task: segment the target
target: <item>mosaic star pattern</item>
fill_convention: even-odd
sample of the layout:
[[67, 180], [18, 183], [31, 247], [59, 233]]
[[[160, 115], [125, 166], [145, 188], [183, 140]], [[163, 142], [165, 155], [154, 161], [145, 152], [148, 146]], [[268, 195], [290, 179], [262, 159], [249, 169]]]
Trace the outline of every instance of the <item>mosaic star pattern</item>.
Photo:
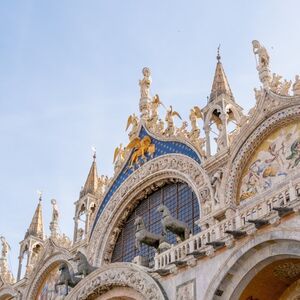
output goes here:
[[198, 162], [200, 165], [201, 161], [199, 155], [191, 148], [185, 144], [177, 141], [163, 141], [159, 140], [154, 137], [142, 127], [142, 128], [138, 137], [142, 138], [148, 134], [151, 138], [151, 142], [155, 145], [156, 149], [153, 158], [146, 154], [147, 160], [145, 161], [139, 160], [139, 164], [136, 164], [135, 170], [129, 167], [130, 161], [130, 157], [127, 161], [121, 172], [116, 179], [105, 196], [100, 206], [96, 216], [92, 231], [94, 230], [95, 225], [97, 222], [104, 209], [110, 200], [112, 196], [125, 180], [137, 169], [144, 163], [149, 160], [163, 155], [170, 154], [182, 154], [191, 158]]

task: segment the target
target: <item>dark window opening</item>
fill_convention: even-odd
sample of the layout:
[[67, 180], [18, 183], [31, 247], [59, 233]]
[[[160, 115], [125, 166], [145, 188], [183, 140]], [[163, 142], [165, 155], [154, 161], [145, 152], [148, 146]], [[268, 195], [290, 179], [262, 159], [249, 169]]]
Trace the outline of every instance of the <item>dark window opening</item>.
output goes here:
[[[199, 209], [198, 200], [195, 194], [189, 186], [185, 183], [175, 183], [167, 185], [150, 195], [145, 199], [140, 202], [125, 222], [124, 226], [117, 240], [112, 257], [112, 262], [131, 262], [135, 256], [139, 255], [148, 257], [150, 262], [153, 258], [156, 250], [143, 244], [140, 253], [135, 249], [135, 229], [134, 222], [137, 216], [141, 216], [145, 223], [147, 230], [158, 234], [162, 234], [161, 218], [161, 214], [157, 212], [157, 207], [162, 203], [168, 207], [173, 217], [187, 223], [193, 234], [200, 232], [200, 227], [194, 223], [199, 219]], [[173, 233], [168, 232], [167, 237], [167, 241], [171, 244], [176, 244], [176, 237]]]

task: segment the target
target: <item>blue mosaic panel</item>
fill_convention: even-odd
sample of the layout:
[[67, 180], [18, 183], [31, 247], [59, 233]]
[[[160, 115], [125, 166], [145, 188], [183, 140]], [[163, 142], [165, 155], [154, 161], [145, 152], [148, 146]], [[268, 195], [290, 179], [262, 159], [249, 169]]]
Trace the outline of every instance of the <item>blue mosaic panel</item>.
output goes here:
[[[161, 141], [157, 139], [147, 132], [143, 126], [138, 137], [142, 138], [147, 135], [151, 136], [151, 141], [155, 146], [155, 153], [151, 158], [147, 153], [147, 161], [153, 158], [168, 154], [182, 154], [187, 156], [193, 159], [200, 164], [201, 162], [199, 155], [191, 148], [185, 144], [180, 142], [174, 141]], [[130, 168], [130, 158], [123, 169], [114, 182], [105, 196], [99, 208], [93, 225], [92, 233], [98, 220], [104, 209], [113, 195], [116, 191], [121, 185], [134, 171], [134, 169]], [[140, 159], [138, 164], [136, 164], [135, 171], [141, 165], [145, 162]]]

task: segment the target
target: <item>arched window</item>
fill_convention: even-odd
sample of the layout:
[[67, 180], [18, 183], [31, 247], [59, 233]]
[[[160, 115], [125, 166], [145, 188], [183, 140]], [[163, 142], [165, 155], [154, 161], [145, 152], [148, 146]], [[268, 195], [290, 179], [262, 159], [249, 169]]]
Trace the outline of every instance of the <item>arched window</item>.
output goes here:
[[[162, 203], [168, 207], [173, 217], [178, 219], [187, 223], [193, 234], [200, 232], [199, 226], [195, 225], [195, 221], [199, 219], [199, 209], [198, 200], [195, 194], [189, 186], [185, 183], [173, 183], [164, 186], [147, 197], [140, 202], [125, 222], [124, 226], [117, 240], [113, 253], [112, 262], [131, 262], [135, 256], [140, 255], [148, 257], [151, 262], [155, 252], [154, 249], [146, 245], [142, 245], [140, 254], [135, 248], [135, 229], [134, 222], [137, 216], [142, 217], [148, 230], [154, 233], [161, 234], [162, 232], [161, 219], [161, 214], [157, 212], [157, 207]], [[167, 233], [167, 241], [171, 244], [176, 244], [176, 236], [170, 232]]]

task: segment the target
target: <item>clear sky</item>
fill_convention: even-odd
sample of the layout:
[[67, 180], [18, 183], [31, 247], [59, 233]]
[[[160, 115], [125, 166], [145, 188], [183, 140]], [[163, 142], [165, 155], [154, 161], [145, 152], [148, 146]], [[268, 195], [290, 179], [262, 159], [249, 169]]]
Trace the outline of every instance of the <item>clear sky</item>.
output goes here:
[[138, 111], [139, 93], [138, 81], [141, 77], [141, 67], [148, 66], [152, 71], [152, 93], [158, 93], [165, 104], [173, 106], [187, 120], [190, 107], [195, 105], [204, 106], [209, 95], [216, 62], [216, 49], [220, 42], [222, 62], [237, 102], [247, 111], [255, 104], [253, 88], [259, 86], [251, 40], [257, 39], [268, 48], [271, 59], [271, 70], [289, 79], [300, 73], [300, 1], [227, 1], [174, 0], [170, 1], [153, 0], [85, 1], [29, 1], [0, 1], [0, 134], [1, 138], [0, 157], [0, 213], [0, 234], [4, 234], [11, 245], [10, 263], [16, 275], [19, 245], [30, 222], [38, 201], [36, 190], [43, 190], [43, 209], [45, 229], [48, 233], [51, 211], [50, 199], [56, 198], [62, 215], [60, 222], [61, 230], [72, 237], [73, 227], [74, 203], [85, 180], [92, 160], [91, 145], [97, 147], [97, 161], [99, 174], [112, 175], [112, 160], [114, 148], [121, 142], [127, 144], [127, 135], [124, 131], [128, 115]]

